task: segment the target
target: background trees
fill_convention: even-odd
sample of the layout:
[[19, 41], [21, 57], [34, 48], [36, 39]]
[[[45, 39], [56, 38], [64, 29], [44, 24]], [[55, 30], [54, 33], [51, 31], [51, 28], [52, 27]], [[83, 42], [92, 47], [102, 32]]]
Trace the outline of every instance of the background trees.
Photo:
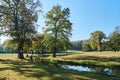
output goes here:
[[91, 51], [91, 46], [90, 48], [89, 40], [86, 40], [82, 42], [82, 50], [83, 52], [90, 51]]
[[108, 50], [116, 51], [114, 52], [120, 51], [120, 27], [118, 25], [115, 29], [115, 31], [114, 31], [110, 34], [107, 42], [107, 46]]
[[93, 49], [94, 47], [95, 49], [95, 44], [97, 46], [97, 50], [102, 51], [102, 40], [105, 39], [105, 34], [101, 31], [95, 31], [91, 33], [90, 39], [92, 42], [92, 44], [90, 45], [94, 46]]
[[45, 47], [44, 43], [42, 42], [44, 38], [45, 37], [41, 34], [37, 34], [32, 40], [32, 49], [35, 50], [36, 53], [41, 54], [39, 53], [44, 53]]
[[79, 41], [71, 41], [72, 46], [71, 50], [82, 50], [82, 44], [83, 40]]
[[2, 26], [1, 31], [2, 29], [2, 33], [5, 33], [11, 36], [13, 40], [17, 43], [18, 47], [17, 50], [18, 48], [18, 58], [23, 59], [24, 59], [23, 53], [24, 43], [31, 39], [36, 32], [35, 27], [35, 23], [37, 20], [38, 15], [37, 17], [37, 15], [40, 9], [40, 1], [38, 0], [35, 1], [31, 0], [2, 0], [1, 2], [0, 0], [1, 5], [0, 3], [0, 21], [1, 25], [0, 26]]
[[9, 39], [7, 40], [3, 43], [3, 51], [9, 53], [17, 52], [17, 44], [14, 42], [12, 42], [14, 41]]
[[69, 19], [69, 16], [70, 12], [69, 8], [64, 8], [62, 11], [61, 6], [57, 5], [58, 6], [53, 6], [53, 8], [46, 14], [45, 18], [46, 22], [45, 20], [46, 27], [44, 29], [44, 33], [45, 37], [44, 37], [45, 39], [43, 40], [47, 43], [46, 45], [50, 47], [52, 49], [53, 53], [53, 57], [56, 57], [56, 53], [59, 49], [60, 51], [62, 47], [64, 50], [67, 49], [67, 48], [70, 43], [69, 37], [71, 36], [72, 24]]

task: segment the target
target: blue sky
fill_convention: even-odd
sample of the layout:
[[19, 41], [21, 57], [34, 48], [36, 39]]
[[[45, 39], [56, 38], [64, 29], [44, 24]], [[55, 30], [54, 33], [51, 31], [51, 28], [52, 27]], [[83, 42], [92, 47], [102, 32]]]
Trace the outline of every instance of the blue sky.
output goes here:
[[[38, 23], [40, 26], [38, 29], [39, 32], [42, 33], [42, 27], [46, 26], [44, 24], [43, 14], [44, 16], [53, 6], [58, 4], [62, 6], [62, 8], [67, 8], [67, 7], [69, 8], [71, 13], [70, 16], [70, 20], [73, 24], [72, 27], [73, 29], [72, 34], [73, 34], [71, 38], [70, 37], [71, 41], [82, 40], [84, 40], [89, 38], [91, 32], [98, 30], [104, 31], [103, 32], [107, 35], [108, 35], [114, 30], [115, 26], [116, 26], [120, 25], [120, 0], [41, 0], [42, 5], [42, 9], [43, 13], [41, 14], [40, 15], [38, 22]], [[5, 37], [1, 37], [2, 42], [6, 39]]]
[[[46, 14], [46, 12], [47, 12], [54, 6], [52, 5], [56, 5], [58, 4], [62, 6], [62, 8], [70, 7], [69, 8], [71, 13], [70, 15], [70, 19], [73, 24], [72, 26], [73, 30], [72, 33], [73, 34], [71, 38], [70, 37], [71, 41], [80, 40], [84, 40], [89, 38], [91, 32], [98, 30], [104, 31], [103, 32], [107, 35], [108, 35], [114, 30], [115, 26], [116, 26], [120, 25], [120, 0], [41, 0], [42, 5], [43, 13], [41, 16]], [[43, 27], [44, 27], [44, 22], [42, 17], [40, 17], [38, 22], [42, 28]], [[39, 28], [39, 32], [43, 32], [40, 30], [41, 28]]]

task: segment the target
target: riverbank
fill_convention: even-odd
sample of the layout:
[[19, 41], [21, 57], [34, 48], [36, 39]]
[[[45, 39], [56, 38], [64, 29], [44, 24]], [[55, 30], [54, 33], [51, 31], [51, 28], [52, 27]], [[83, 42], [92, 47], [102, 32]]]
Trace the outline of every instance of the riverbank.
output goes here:
[[71, 55], [62, 56], [58, 56], [55, 60], [57, 60], [59, 62], [71, 64], [78, 65], [92, 66], [103, 67], [115, 68], [119, 68], [120, 66], [120, 62], [119, 64], [120, 60], [120, 53], [108, 52], [79, 52], [81, 53], [77, 52], [77, 53], [72, 52]]

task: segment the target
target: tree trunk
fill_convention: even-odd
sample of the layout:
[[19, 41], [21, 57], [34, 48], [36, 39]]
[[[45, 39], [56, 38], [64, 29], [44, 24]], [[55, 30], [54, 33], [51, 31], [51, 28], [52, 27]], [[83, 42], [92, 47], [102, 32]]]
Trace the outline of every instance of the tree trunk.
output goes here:
[[56, 48], [55, 46], [53, 53], [53, 57], [56, 57]]
[[102, 42], [99, 42], [98, 45], [98, 51], [102, 52]]
[[102, 52], [103, 48], [102, 47], [102, 43], [100, 41], [100, 52]]
[[18, 58], [21, 59], [25, 59], [23, 53], [23, 44], [21, 44], [23, 43], [19, 44], [18, 51]]
[[20, 52], [19, 50], [18, 55], [19, 60], [20, 59], [24, 59], [24, 57], [23, 52]]

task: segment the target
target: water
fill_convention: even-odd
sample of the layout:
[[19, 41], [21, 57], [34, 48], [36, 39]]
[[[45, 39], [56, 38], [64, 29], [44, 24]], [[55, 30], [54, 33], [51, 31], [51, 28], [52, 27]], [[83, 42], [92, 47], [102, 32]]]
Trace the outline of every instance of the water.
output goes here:
[[81, 66], [71, 65], [63, 64], [59, 64], [60, 67], [66, 69], [75, 70], [79, 71], [83, 72], [81, 71], [88, 72], [102, 72], [109, 75], [115, 75], [115, 74], [112, 69], [107, 68], [95, 67], [89, 67]]

